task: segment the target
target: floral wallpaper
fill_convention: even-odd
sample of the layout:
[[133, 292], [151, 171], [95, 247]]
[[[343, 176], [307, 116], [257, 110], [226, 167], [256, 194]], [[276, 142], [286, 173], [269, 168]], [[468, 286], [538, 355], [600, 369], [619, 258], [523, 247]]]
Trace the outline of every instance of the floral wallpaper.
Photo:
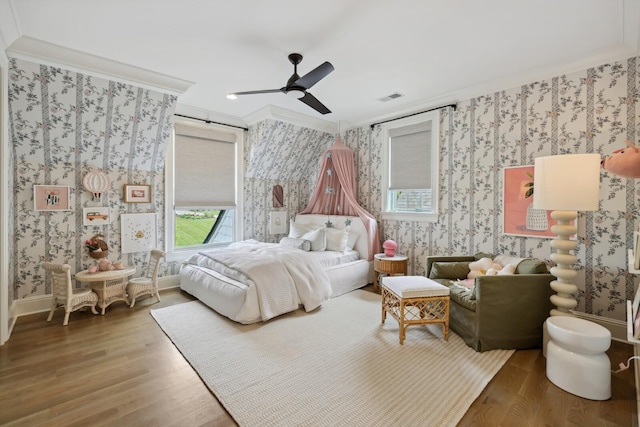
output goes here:
[[[109, 260], [138, 266], [138, 275], [142, 272], [147, 259], [147, 253], [120, 254], [120, 213], [157, 212], [159, 246], [164, 244], [164, 161], [176, 97], [146, 89], [18, 59], [11, 59], [9, 74], [9, 111], [14, 190], [12, 208], [14, 242], [12, 248], [15, 264], [13, 293], [15, 299], [50, 294], [50, 283], [39, 266], [44, 261], [70, 264], [73, 271], [80, 271], [96, 261], [87, 255], [84, 241], [99, 233], [103, 234], [109, 246]], [[33, 188], [35, 184], [60, 185], [69, 186], [71, 190], [71, 209], [67, 211], [34, 211]], [[101, 202], [92, 202], [90, 193], [82, 188], [82, 178], [93, 167], [107, 173], [111, 181], [111, 190], [104, 194]], [[152, 204], [128, 204], [123, 202], [123, 185], [136, 183], [152, 185]], [[83, 226], [83, 207], [110, 207], [111, 216], [109, 225]]]
[[[10, 134], [14, 146], [10, 162], [13, 168], [12, 234], [17, 238], [9, 244], [17, 262], [12, 275], [15, 279], [14, 298], [49, 294], [50, 288], [37, 265], [46, 260], [69, 262], [77, 272], [93, 262], [86, 254], [83, 241], [99, 232], [106, 235], [114, 260], [121, 259], [127, 264], [144, 265], [145, 254], [120, 254], [119, 213], [158, 212], [158, 243], [164, 239], [164, 155], [176, 98], [164, 94], [22, 60], [11, 59], [9, 96]], [[479, 251], [537, 257], [550, 263], [550, 239], [504, 235], [501, 230], [503, 167], [533, 164], [536, 157], [554, 154], [596, 152], [603, 156], [623, 147], [626, 138], [638, 143], [638, 57], [625, 60], [457, 102], [457, 109], [441, 109], [440, 194], [440, 220], [436, 223], [380, 220], [381, 240], [391, 238], [399, 242], [399, 252], [410, 255], [410, 274], [424, 274], [424, 257], [433, 254], [465, 254]], [[244, 236], [265, 241], [278, 241], [282, 236], [269, 234], [268, 221], [271, 210], [286, 210], [290, 218], [306, 206], [317, 178], [322, 152], [334, 142], [336, 136], [275, 120], [265, 120], [249, 127], [244, 156]], [[640, 184], [602, 171], [600, 211], [579, 214], [578, 235], [578, 311], [625, 320], [625, 300], [631, 298], [639, 278], [627, 272], [627, 248], [633, 247], [633, 231], [637, 228]], [[381, 219], [381, 193], [382, 144], [380, 129], [364, 126], [344, 131], [343, 142], [355, 152], [359, 200], [362, 206]], [[110, 206], [113, 218], [109, 226], [82, 226], [82, 207], [95, 206], [81, 186], [82, 177], [92, 166], [106, 171], [112, 180], [112, 188], [99, 206]], [[60, 212], [34, 212], [32, 190], [34, 184], [70, 185], [72, 194], [72, 210]], [[152, 205], [123, 204], [122, 188], [125, 183], [149, 183], [153, 189]], [[284, 208], [272, 208], [272, 187], [279, 183], [284, 189]], [[163, 274], [177, 274], [176, 265], [165, 265]]]
[[[244, 212], [244, 238], [251, 238], [266, 242], [278, 242], [284, 235], [270, 235], [269, 230], [269, 211], [286, 210], [290, 219], [307, 206], [319, 172], [321, 155], [335, 140], [334, 134], [314, 130], [275, 120], [264, 120], [250, 126], [245, 145]], [[272, 188], [278, 184], [283, 187], [284, 199], [284, 208], [273, 208], [272, 197]]]
[[[624, 146], [626, 139], [639, 143], [637, 103], [640, 99], [638, 74], [639, 58], [633, 57], [625, 61], [608, 64], [459, 102], [455, 111], [451, 108], [441, 109], [440, 162], [440, 219], [436, 224], [400, 221], [381, 221], [381, 239], [395, 239], [399, 244], [398, 251], [410, 256], [410, 274], [423, 274], [426, 255], [472, 254], [480, 251], [543, 259], [550, 264], [550, 239], [503, 235], [502, 230], [502, 175], [504, 166], [534, 165], [534, 159], [540, 156], [571, 153], [598, 153], [603, 157]], [[579, 212], [577, 257], [579, 273], [576, 283], [580, 289], [578, 311], [625, 321], [625, 300], [632, 298], [639, 279], [627, 271], [627, 249], [633, 247], [633, 232], [638, 225], [640, 181], [618, 177], [603, 170], [601, 174], [600, 208], [597, 212]], [[382, 144], [379, 126], [371, 130], [368, 126], [347, 131], [343, 141], [357, 153], [360, 203], [380, 219], [381, 155]]]

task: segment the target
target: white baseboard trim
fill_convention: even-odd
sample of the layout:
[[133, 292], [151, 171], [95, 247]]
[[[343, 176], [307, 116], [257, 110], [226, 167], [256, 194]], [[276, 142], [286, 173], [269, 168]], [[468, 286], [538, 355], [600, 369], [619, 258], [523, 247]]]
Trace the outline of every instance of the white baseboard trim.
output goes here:
[[[10, 331], [18, 316], [22, 316], [49, 311], [51, 304], [51, 295], [46, 295], [42, 296], [29, 297], [14, 301], [12, 305], [13, 310], [10, 314], [13, 324], [10, 325]], [[179, 275], [174, 275], [172, 276], [164, 276], [158, 278], [158, 287], [160, 291], [173, 288], [179, 287]]]
[[613, 340], [624, 342], [628, 343], [627, 338], [627, 325], [626, 321], [622, 321], [585, 313], [574, 311], [571, 312], [577, 316], [577, 317], [593, 322], [602, 326], [609, 330], [611, 334]]

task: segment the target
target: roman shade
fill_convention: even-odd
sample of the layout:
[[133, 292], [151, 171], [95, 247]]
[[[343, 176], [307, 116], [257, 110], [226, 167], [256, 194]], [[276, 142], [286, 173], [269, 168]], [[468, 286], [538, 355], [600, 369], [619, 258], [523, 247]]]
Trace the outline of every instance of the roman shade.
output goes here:
[[431, 159], [431, 122], [423, 122], [389, 130], [390, 148], [389, 171], [389, 190], [431, 189], [431, 173], [430, 169]]
[[221, 132], [198, 126], [192, 126], [175, 123], [175, 207], [188, 209], [229, 208], [235, 207], [235, 200], [236, 138], [235, 134]]

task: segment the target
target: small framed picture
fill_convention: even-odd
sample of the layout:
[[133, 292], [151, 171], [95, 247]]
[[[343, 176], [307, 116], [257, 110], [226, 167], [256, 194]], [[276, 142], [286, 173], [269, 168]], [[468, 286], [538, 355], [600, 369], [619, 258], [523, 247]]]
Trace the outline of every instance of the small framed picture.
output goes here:
[[34, 185], [34, 211], [65, 211], [70, 210], [70, 187], [61, 185]]
[[90, 207], [88, 208], [83, 208], [83, 226], [98, 225], [105, 225], [110, 223], [110, 207]]
[[126, 184], [124, 187], [124, 203], [151, 203], [151, 185]]

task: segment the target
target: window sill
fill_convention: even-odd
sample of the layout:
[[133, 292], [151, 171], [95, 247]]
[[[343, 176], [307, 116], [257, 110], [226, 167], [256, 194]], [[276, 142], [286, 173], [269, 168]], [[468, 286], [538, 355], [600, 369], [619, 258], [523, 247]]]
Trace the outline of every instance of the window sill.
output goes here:
[[405, 212], [381, 212], [382, 219], [390, 221], [392, 220], [405, 221], [412, 222], [410, 221], [421, 222], [438, 222], [438, 214], [434, 213], [427, 213]]
[[186, 249], [176, 249], [171, 252], [166, 254], [165, 258], [167, 262], [181, 262], [198, 253], [204, 251], [216, 248], [225, 247], [229, 245], [225, 244], [223, 245], [217, 245], [197, 247], [193, 247]]

